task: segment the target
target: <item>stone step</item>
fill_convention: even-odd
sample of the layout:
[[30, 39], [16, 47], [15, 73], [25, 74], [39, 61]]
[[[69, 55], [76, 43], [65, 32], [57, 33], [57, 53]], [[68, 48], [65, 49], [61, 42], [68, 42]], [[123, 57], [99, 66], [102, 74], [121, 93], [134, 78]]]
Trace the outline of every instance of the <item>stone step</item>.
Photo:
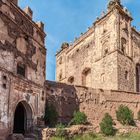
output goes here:
[[9, 136], [8, 139], [9, 140], [24, 140], [24, 136], [21, 134], [13, 134]]
[[36, 135], [31, 133], [32, 134], [27, 134], [24, 136], [24, 140], [38, 140]]

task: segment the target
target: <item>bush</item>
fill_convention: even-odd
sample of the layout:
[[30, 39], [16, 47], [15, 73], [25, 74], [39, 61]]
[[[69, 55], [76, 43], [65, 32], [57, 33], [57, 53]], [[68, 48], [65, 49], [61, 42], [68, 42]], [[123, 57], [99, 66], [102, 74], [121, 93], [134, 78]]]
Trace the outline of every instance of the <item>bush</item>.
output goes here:
[[59, 125], [56, 125], [56, 131], [55, 136], [61, 138], [65, 137], [66, 135], [65, 125], [61, 124], [57, 124]]
[[137, 116], [139, 121], [140, 121], [140, 111], [139, 109]]
[[85, 114], [85, 113], [79, 111], [75, 111], [73, 115], [73, 119], [71, 120], [70, 124], [78, 125], [81, 124], [85, 124], [87, 122], [87, 118]]
[[46, 125], [50, 127], [54, 127], [57, 123], [58, 118], [58, 114], [54, 106], [51, 104], [46, 103], [45, 112], [44, 118], [45, 124]]
[[121, 104], [116, 112], [116, 116], [118, 121], [123, 125], [134, 125], [133, 114], [131, 110], [126, 106], [122, 105]]
[[113, 121], [111, 116], [110, 116], [107, 112], [102, 120], [102, 122], [100, 124], [100, 128], [102, 133], [106, 135], [107, 136], [116, 134], [115, 133], [115, 131], [113, 127]]

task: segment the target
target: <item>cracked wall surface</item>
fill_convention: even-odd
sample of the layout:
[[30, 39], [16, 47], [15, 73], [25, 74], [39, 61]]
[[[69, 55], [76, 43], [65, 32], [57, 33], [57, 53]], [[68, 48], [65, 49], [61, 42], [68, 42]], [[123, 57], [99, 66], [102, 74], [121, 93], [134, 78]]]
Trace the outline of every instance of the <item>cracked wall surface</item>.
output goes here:
[[[30, 122], [27, 127], [32, 127], [37, 124], [37, 119], [43, 115], [44, 111], [45, 100], [42, 100], [44, 94], [44, 90], [46, 59], [46, 51], [44, 43], [45, 35], [43, 28], [43, 23], [39, 22], [35, 23], [29, 15], [28, 11], [32, 11], [26, 8], [27, 12], [20, 9], [18, 6], [16, 1], [1, 0], [0, 3], [0, 139], [4, 139], [9, 134], [13, 133], [14, 118], [14, 114], [17, 106], [19, 102], [25, 102], [31, 108], [32, 114], [32, 118], [30, 118]], [[25, 76], [19, 74], [17, 68], [18, 63], [25, 66]]]
[[72, 119], [73, 113], [76, 110], [80, 110], [80, 111], [85, 113], [87, 117], [89, 123], [90, 123], [94, 126], [99, 127], [99, 124], [104, 116], [105, 113], [109, 113], [117, 125], [116, 116], [116, 111], [120, 105], [125, 105], [129, 107], [133, 112], [134, 116], [134, 120], [138, 120], [138, 119], [137, 115], [140, 109], [140, 94], [132, 92], [119, 91], [115, 90], [109, 90], [95, 89], [81, 86], [77, 86], [69, 85], [62, 83], [47, 81], [46, 82], [46, 88], [47, 101], [53, 104], [56, 108], [59, 114], [59, 121], [64, 122], [68, 122]]

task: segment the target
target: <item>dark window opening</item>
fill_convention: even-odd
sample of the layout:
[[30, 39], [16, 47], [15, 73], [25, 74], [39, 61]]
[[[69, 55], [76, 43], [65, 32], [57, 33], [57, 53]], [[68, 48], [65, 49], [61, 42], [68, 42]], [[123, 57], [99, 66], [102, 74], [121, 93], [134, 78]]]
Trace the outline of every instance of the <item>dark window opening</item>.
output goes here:
[[17, 66], [17, 74], [25, 77], [25, 65], [19, 64]]
[[68, 79], [68, 83], [72, 84], [73, 82], [74, 84], [74, 77], [72, 76]]
[[104, 53], [105, 57], [108, 53], [108, 49], [106, 48]]
[[3, 84], [3, 88], [6, 89], [6, 84]]
[[4, 74], [3, 76], [3, 80], [7, 80], [7, 78]]
[[125, 38], [121, 38], [121, 50], [124, 54], [126, 50], [126, 39]]
[[128, 80], [129, 79], [129, 75], [128, 71], [125, 71], [125, 79]]
[[44, 95], [45, 95], [43, 90], [42, 92], [42, 101], [46, 100], [45, 99]]
[[62, 80], [62, 74], [60, 72], [59, 79], [60, 80]]
[[44, 101], [44, 97], [42, 97], [42, 101]]

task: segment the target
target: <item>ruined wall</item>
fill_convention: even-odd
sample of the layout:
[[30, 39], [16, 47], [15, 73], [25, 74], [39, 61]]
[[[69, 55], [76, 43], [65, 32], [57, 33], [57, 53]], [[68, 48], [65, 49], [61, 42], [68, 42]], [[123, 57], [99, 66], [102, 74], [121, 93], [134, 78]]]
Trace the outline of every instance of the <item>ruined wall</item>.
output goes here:
[[[47, 100], [53, 102], [57, 110], [62, 110], [58, 112], [60, 117], [64, 122], [70, 120], [74, 111], [78, 109], [86, 114], [89, 122], [95, 126], [98, 126], [103, 117], [105, 113], [109, 113], [113, 118], [115, 121], [116, 119], [116, 111], [121, 104], [128, 106], [133, 112], [134, 114], [134, 119], [137, 120], [137, 114], [140, 109], [140, 95], [136, 93], [130, 92], [119, 91], [111, 90], [106, 90], [94, 89], [81, 86], [75, 86], [69, 85], [53, 82], [47, 81], [46, 83], [47, 91], [46, 89]], [[62, 99], [63, 100], [59, 100], [57, 99]], [[60, 113], [63, 112], [63, 114]]]
[[1, 10], [0, 17], [0, 31], [1, 29], [0, 35], [0, 39], [1, 59], [0, 63], [1, 67], [2, 67], [14, 73], [16, 73], [16, 67], [18, 62], [21, 62], [25, 64], [27, 68], [26, 73], [26, 78], [35, 82], [42, 85], [44, 84], [45, 76], [45, 59], [46, 51], [44, 45], [44, 39], [45, 35], [42, 29], [36, 24], [35, 24], [29, 16], [15, 5], [11, 3], [12, 4], [7, 3], [9, 4], [3, 3], [1, 0], [0, 5], [0, 12]]
[[46, 90], [46, 102], [47, 102], [55, 106], [57, 111], [59, 115], [59, 121], [66, 122], [70, 121], [72, 116], [73, 112], [78, 109], [79, 105], [78, 107], [78, 99], [76, 94], [76, 90], [74, 86], [61, 83], [58, 83], [50, 81], [46, 81], [45, 85], [46, 89], [45, 92]]
[[[5, 138], [7, 134], [13, 133], [14, 114], [17, 106], [19, 102], [25, 102], [25, 109], [28, 104], [32, 114], [28, 121], [27, 128], [31, 127], [37, 123], [37, 117], [41, 117], [44, 112], [44, 105], [45, 104], [44, 95], [45, 70], [46, 65], [45, 63], [46, 55], [46, 51], [44, 43], [45, 35], [43, 28], [43, 23], [40, 22], [36, 23], [32, 21], [32, 10], [28, 7], [23, 11], [16, 5], [18, 1], [14, 0], [13, 3], [7, 0], [5, 1], [0, 1], [0, 80], [0, 135], [0, 139]], [[17, 67], [19, 63], [25, 68], [25, 75], [19, 74]]]

